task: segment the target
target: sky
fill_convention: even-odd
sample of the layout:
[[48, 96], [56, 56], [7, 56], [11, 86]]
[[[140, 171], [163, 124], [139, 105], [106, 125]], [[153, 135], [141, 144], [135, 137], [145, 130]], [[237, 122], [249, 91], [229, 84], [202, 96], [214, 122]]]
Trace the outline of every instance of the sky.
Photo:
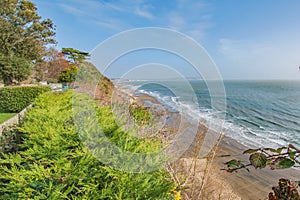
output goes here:
[[[206, 51], [216, 65], [221, 77], [225, 80], [239, 79], [244, 80], [270, 80], [274, 79], [287, 80], [300, 80], [300, 11], [300, 0], [245, 0], [241, 1], [233, 0], [131, 0], [33, 0], [37, 7], [40, 15], [44, 18], [50, 18], [56, 26], [56, 39], [58, 43], [55, 48], [70, 47], [91, 53], [100, 43], [117, 34], [131, 29], [149, 27], [157, 27], [170, 29], [184, 34], [198, 42]], [[104, 72], [108, 77], [113, 78], [123, 76], [133, 66], [141, 65], [155, 62], [164, 65], [169, 65], [186, 76], [193, 76], [194, 70], [182, 66], [189, 65], [181, 60], [163, 52], [148, 50], [142, 53], [138, 52], [123, 57], [111, 65], [110, 69]]]

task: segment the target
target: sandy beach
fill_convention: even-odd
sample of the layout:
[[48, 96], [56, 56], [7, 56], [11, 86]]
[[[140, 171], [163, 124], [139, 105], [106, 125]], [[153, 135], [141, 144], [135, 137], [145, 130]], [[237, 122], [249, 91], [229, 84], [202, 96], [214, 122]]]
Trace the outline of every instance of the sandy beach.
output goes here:
[[[222, 135], [219, 145], [216, 147], [214, 156], [207, 159], [198, 157], [199, 148], [208, 128], [205, 125], [200, 123], [198, 128], [198, 132], [194, 141], [188, 150], [176, 161], [167, 167], [177, 177], [173, 177], [175, 180], [186, 177], [186, 179], [182, 186], [187, 188], [182, 195], [184, 199], [258, 199], [267, 199], [268, 195], [272, 190], [272, 187], [277, 185], [279, 178], [288, 178], [293, 180], [297, 180], [300, 178], [298, 170], [294, 169], [276, 170], [276, 171], [268, 169], [258, 169], [250, 168], [250, 173], [243, 169], [238, 171], [237, 173], [229, 173], [221, 169], [225, 167], [224, 163], [232, 159], [239, 159], [248, 161], [248, 156], [241, 153], [249, 148], [228, 137]], [[164, 111], [160, 110], [160, 115], [162, 112], [167, 115], [164, 127], [160, 132], [163, 136], [163, 138], [172, 139], [179, 130], [179, 124], [184, 123], [183, 127], [190, 125], [188, 121], [182, 119], [178, 112], [170, 112], [166, 107]], [[130, 94], [130, 99], [136, 103], [145, 107], [160, 108], [165, 107], [156, 99], [147, 95], [134, 96], [133, 94]]]

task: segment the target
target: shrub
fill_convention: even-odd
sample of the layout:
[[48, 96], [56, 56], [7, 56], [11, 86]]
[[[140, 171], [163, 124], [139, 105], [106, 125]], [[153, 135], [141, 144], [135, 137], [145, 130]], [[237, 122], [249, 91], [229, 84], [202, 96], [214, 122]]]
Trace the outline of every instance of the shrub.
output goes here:
[[68, 68], [62, 71], [58, 78], [58, 82], [63, 83], [70, 83], [75, 81], [76, 80], [76, 76], [78, 72], [78, 67], [74, 65], [72, 66], [70, 67], [72, 68]]
[[[12, 153], [20, 150], [20, 144], [21, 144], [24, 137], [24, 134], [18, 131], [18, 127], [17, 126], [14, 126], [6, 128], [2, 131], [2, 135], [0, 137], [0, 152], [7, 153]], [[1, 153], [0, 155], [1, 157]]]
[[297, 190], [298, 186], [300, 183], [292, 182], [292, 181], [287, 179], [281, 178], [280, 180], [279, 178], [278, 186], [272, 188], [273, 192], [270, 192], [269, 195], [269, 200], [299, 200], [300, 198], [300, 196]]
[[141, 106], [134, 106], [136, 107], [131, 107], [130, 110], [130, 114], [132, 115], [135, 122], [136, 123], [141, 126], [144, 125], [149, 125], [149, 124], [151, 121], [153, 117], [150, 111], [148, 110], [147, 110]]
[[15, 81], [19, 82], [27, 79], [31, 72], [31, 69], [32, 67], [30, 63], [27, 59], [21, 57], [15, 56], [5, 56], [1, 55], [0, 58], [0, 74], [4, 84], [6, 85], [10, 85]]
[[[72, 91], [57, 93], [47, 93], [42, 95], [34, 101], [35, 106], [27, 112], [26, 119], [19, 130], [25, 134], [20, 147], [20, 151], [13, 153], [7, 153], [0, 157], [0, 199], [121, 199], [174, 199], [174, 195], [170, 194], [175, 185], [169, 179], [168, 173], [164, 170], [160, 170], [149, 173], [129, 173], [116, 170], [102, 163], [90, 154], [89, 150], [84, 146], [79, 137], [74, 123], [71, 99], [73, 95]], [[128, 142], [127, 134], [119, 129], [114, 120], [109, 107], [97, 108], [97, 116], [106, 135], [110, 135], [113, 141], [118, 142], [120, 146], [129, 146], [123, 142]], [[135, 152], [137, 148], [147, 148], [151, 143], [136, 142], [132, 141], [130, 146]]]
[[52, 90], [47, 86], [27, 86], [25, 87], [8, 87], [0, 88], [0, 112], [11, 112], [16, 113], [14, 112], [19, 112], [27, 106], [38, 96], [42, 93]]

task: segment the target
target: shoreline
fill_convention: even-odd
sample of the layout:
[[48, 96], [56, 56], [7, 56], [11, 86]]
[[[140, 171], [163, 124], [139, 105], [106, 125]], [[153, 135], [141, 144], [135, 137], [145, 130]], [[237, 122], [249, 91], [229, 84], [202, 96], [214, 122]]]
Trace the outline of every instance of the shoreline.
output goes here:
[[[248, 156], [241, 153], [249, 148], [240, 143], [234, 139], [222, 134], [222, 138], [216, 150], [216, 155], [211, 161], [211, 170], [208, 175], [218, 179], [219, 184], [223, 186], [223, 191], [220, 192], [224, 194], [222, 199], [267, 199], [269, 192], [272, 192], [272, 187], [277, 185], [279, 178], [288, 178], [298, 180], [295, 174], [295, 169], [276, 170], [276, 171], [268, 169], [258, 169], [250, 168], [250, 173], [243, 169], [236, 173], [229, 173], [221, 169], [225, 167], [224, 163], [232, 159], [237, 159], [248, 160]], [[164, 134], [174, 134], [175, 131], [178, 131], [178, 112], [171, 111], [154, 97], [144, 94], [137, 96], [127, 90], [126, 91], [117, 89], [130, 98], [133, 102], [146, 108], [153, 107], [163, 107], [168, 111], [164, 113], [167, 115], [167, 130], [163, 130]], [[201, 137], [208, 128], [200, 122], [197, 137]], [[185, 160], [194, 156], [189, 155], [189, 149], [181, 158], [177, 164], [183, 161], [186, 165], [189, 161]], [[215, 188], [210, 183], [206, 184], [210, 187]], [[203, 173], [204, 168], [197, 173]], [[164, 137], [170, 137], [170, 135], [164, 135]], [[197, 160], [203, 160], [198, 158]], [[197, 168], [201, 168], [199, 165]]]

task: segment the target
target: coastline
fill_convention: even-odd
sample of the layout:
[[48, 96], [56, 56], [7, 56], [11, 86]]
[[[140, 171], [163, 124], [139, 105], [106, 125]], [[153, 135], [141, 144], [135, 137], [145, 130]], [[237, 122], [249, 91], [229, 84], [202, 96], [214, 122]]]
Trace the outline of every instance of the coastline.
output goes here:
[[[266, 199], [273, 186], [277, 185], [278, 179], [283, 177], [298, 180], [295, 174], [295, 169], [278, 170], [274, 171], [269, 169], [257, 169], [251, 168], [249, 173], [245, 170], [241, 170], [237, 173], [229, 173], [220, 169], [224, 168], [224, 163], [232, 159], [241, 159], [247, 161], [249, 158], [241, 153], [249, 148], [227, 136], [222, 135], [222, 139], [215, 151], [215, 156], [210, 160], [196, 157], [192, 154], [197, 152], [197, 147], [198, 141], [194, 144], [183, 154], [179, 160], [172, 164], [173, 172], [180, 176], [191, 176], [190, 172], [186, 169], [195, 168], [194, 173], [188, 182], [183, 185], [189, 187], [182, 196], [186, 196], [190, 199], [197, 199], [190, 196], [200, 196], [191, 190], [204, 190], [200, 192], [207, 199], [215, 199], [219, 198], [224, 199]], [[165, 125], [160, 133], [162, 133], [163, 138], [171, 139], [178, 130], [178, 124], [182, 122], [178, 112], [171, 111], [156, 99], [154, 97], [144, 94], [137, 96], [127, 91], [117, 89], [122, 93], [129, 98], [131, 103], [135, 103], [141, 105], [145, 108], [156, 107], [164, 108], [164, 113], [167, 117], [166, 118]], [[207, 127], [200, 122], [197, 135], [197, 140], [200, 141], [206, 133]], [[188, 122], [184, 121], [185, 125], [188, 126]], [[198, 184], [198, 186], [193, 186], [192, 184]]]

